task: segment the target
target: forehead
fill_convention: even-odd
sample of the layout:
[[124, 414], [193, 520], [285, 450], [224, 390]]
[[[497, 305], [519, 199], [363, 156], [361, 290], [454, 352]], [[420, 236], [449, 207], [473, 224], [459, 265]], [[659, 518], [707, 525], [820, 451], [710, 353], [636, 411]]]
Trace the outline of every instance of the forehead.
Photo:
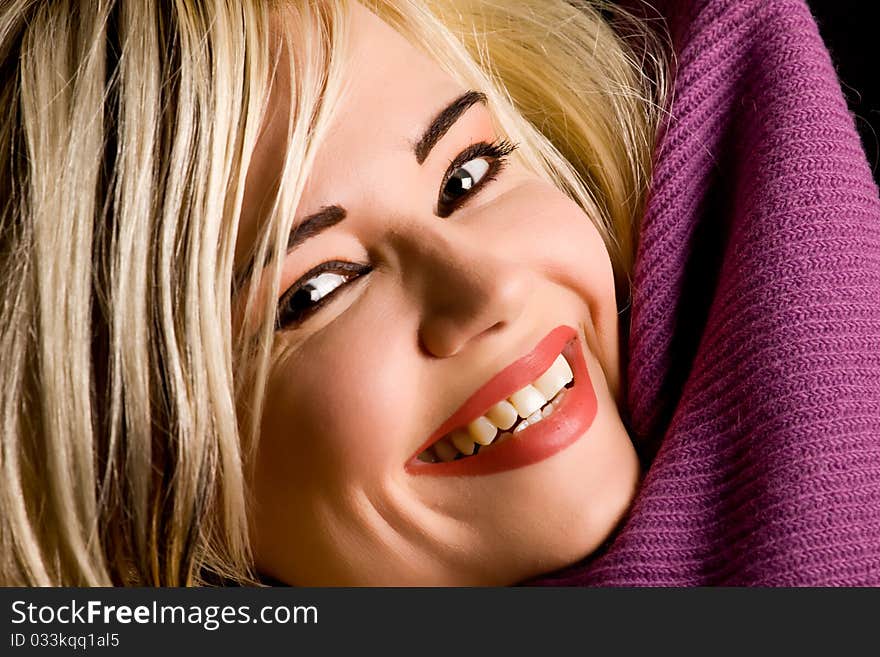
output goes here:
[[[309, 177], [303, 203], [307, 203], [318, 182], [336, 179], [335, 189], [342, 192], [338, 181], [346, 175], [345, 166], [353, 166], [381, 150], [411, 151], [429, 120], [451, 99], [461, 93], [463, 87], [443, 71], [438, 64], [377, 16], [357, 2], [353, 2], [350, 19], [349, 39], [342, 93], [337, 106], [332, 108], [331, 124]], [[274, 191], [273, 186], [280, 174], [286, 153], [283, 148], [290, 111], [289, 82], [286, 58], [281, 58], [276, 83], [270, 98], [267, 117], [250, 166], [236, 252], [236, 261], [240, 260], [252, 242]], [[328, 203], [345, 202], [342, 198], [328, 199]], [[309, 212], [310, 208], [301, 207], [297, 215]], [[278, 20], [284, 20], [284, 13], [279, 13]]]
[[416, 139], [428, 120], [444, 101], [451, 99], [462, 88], [444, 72], [434, 60], [411, 44], [390, 26], [360, 4], [354, 3], [351, 17], [350, 72], [346, 92], [337, 117], [337, 131], [347, 126], [357, 130], [356, 116], [363, 122], [371, 120], [377, 130], [386, 127], [399, 135], [403, 134]]

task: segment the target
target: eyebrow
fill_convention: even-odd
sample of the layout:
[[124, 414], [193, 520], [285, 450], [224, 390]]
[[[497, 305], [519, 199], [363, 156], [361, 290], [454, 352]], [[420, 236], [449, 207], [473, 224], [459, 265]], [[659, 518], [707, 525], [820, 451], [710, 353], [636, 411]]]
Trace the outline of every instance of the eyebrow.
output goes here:
[[[485, 94], [471, 90], [466, 92], [451, 102], [434, 117], [422, 136], [414, 146], [414, 151], [418, 164], [422, 164], [430, 153], [432, 149], [462, 115], [468, 109], [476, 103], [486, 103], [486, 98]], [[306, 240], [339, 223], [346, 217], [346, 210], [338, 205], [324, 206], [316, 212], [305, 217], [291, 234], [287, 247], [288, 253]]]
[[417, 162], [420, 166], [426, 160], [432, 149], [461, 116], [467, 110], [476, 103], [486, 103], [486, 95], [480, 92], [469, 90], [454, 100], [435, 116], [419, 141], [415, 144], [414, 149]]
[[[322, 207], [317, 211], [303, 218], [292, 230], [287, 245], [287, 253], [289, 253], [304, 241], [341, 222], [346, 216], [346, 211], [343, 207], [336, 205]], [[233, 276], [233, 290], [241, 289], [245, 280], [253, 271], [254, 260], [250, 259], [239, 274]]]
[[[434, 147], [465, 112], [476, 103], [486, 103], [486, 95], [480, 92], [470, 90], [455, 99], [436, 115], [414, 146], [414, 153], [418, 164], [422, 165]], [[302, 219], [292, 231], [287, 244], [287, 254], [292, 251], [306, 240], [317, 235], [345, 219], [347, 214], [345, 209], [337, 204], [324, 207]], [[253, 261], [249, 261], [236, 280], [242, 281], [252, 272]]]
[[336, 205], [332, 205], [323, 207], [319, 210], [305, 217], [296, 227], [291, 233], [287, 246], [287, 251], [290, 252], [303, 242], [308, 239], [341, 222], [346, 216], [346, 211], [343, 207]]

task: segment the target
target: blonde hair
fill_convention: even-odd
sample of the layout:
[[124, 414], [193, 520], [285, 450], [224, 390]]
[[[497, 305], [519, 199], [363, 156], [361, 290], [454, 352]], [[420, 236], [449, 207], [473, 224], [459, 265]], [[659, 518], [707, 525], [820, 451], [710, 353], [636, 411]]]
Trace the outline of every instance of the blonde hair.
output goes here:
[[[256, 448], [265, 384], [272, 360], [274, 296], [257, 293], [256, 278], [268, 276], [271, 290], [278, 290], [284, 245], [311, 163], [344, 86], [348, 0], [237, 3], [226, 0], [170, 0], [166, 3], [9, 0], [0, 11], [0, 264], [0, 377], [0, 583], [8, 585], [186, 585], [228, 581], [255, 583], [248, 538], [247, 467]], [[500, 131], [517, 144], [522, 164], [569, 193], [595, 222], [609, 247], [619, 292], [628, 282], [666, 84], [662, 45], [651, 30], [618, 10], [616, 30], [602, 14], [610, 6], [553, 0], [371, 0], [364, 2], [466, 86], [486, 93]], [[246, 176], [264, 117], [279, 56], [287, 58], [291, 73], [288, 148], [272, 207], [250, 255], [258, 264], [243, 288], [236, 283], [233, 260]], [[240, 291], [245, 315], [263, 318], [256, 333], [233, 331], [231, 290]], [[277, 10], [291, 13], [281, 34], [271, 16]]]

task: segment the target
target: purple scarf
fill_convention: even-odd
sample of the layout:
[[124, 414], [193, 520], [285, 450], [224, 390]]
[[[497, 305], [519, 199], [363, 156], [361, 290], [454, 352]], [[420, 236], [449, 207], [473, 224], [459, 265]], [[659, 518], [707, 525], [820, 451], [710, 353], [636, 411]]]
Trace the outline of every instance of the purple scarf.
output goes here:
[[628, 352], [628, 419], [634, 438], [651, 458], [643, 485], [624, 523], [602, 549], [580, 564], [529, 582], [542, 585], [665, 586], [724, 585], [793, 586], [810, 585], [880, 585], [880, 199], [828, 53], [804, 0], [664, 0], [656, 3], [670, 22], [678, 63], [672, 114], [657, 154], [655, 177], [637, 256]]

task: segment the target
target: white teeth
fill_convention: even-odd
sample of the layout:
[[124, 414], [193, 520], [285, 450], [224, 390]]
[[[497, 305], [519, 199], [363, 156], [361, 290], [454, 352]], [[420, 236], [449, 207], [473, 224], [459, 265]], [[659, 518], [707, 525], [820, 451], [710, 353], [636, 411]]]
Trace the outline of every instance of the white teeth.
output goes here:
[[434, 444], [434, 450], [440, 459], [445, 462], [449, 462], [455, 459], [456, 455], [458, 454], [458, 450], [445, 438]]
[[573, 380], [573, 372], [569, 364], [565, 358], [564, 358], [561, 353], [557, 360], [561, 360], [560, 368], [564, 371], [564, 375], [566, 380], [566, 384]]
[[468, 455], [472, 455], [474, 451], [474, 442], [471, 438], [468, 432], [461, 430], [456, 430], [451, 434], [450, 438], [453, 445], [463, 454]]
[[573, 379], [573, 374], [565, 358], [560, 354], [555, 360], [548, 370], [543, 374], [532, 384], [546, 399], [550, 399], [569, 382]]
[[516, 409], [511, 403], [506, 400], [502, 400], [491, 407], [486, 413], [486, 417], [497, 427], [502, 430], [507, 430], [515, 423], [518, 418], [518, 414]]
[[526, 418], [544, 405], [549, 400], [530, 384], [512, 394], [508, 399], [515, 408], [520, 417]]
[[481, 416], [467, 425], [467, 429], [468, 433], [473, 441], [482, 445], [487, 445], [491, 443], [495, 437], [497, 432], [497, 427], [485, 417]]
[[[527, 385], [503, 400], [496, 403], [481, 416], [469, 423], [466, 427], [457, 429], [433, 445], [433, 452], [429, 449], [418, 456], [424, 462], [453, 461], [460, 453], [467, 456], [473, 455], [477, 444], [484, 446], [508, 440], [513, 433], [519, 432], [549, 416], [558, 406], [565, 394], [564, 387], [573, 380], [573, 373], [565, 358], [560, 354], [548, 369], [532, 384]], [[508, 431], [521, 416], [523, 418], [512, 431]]]

